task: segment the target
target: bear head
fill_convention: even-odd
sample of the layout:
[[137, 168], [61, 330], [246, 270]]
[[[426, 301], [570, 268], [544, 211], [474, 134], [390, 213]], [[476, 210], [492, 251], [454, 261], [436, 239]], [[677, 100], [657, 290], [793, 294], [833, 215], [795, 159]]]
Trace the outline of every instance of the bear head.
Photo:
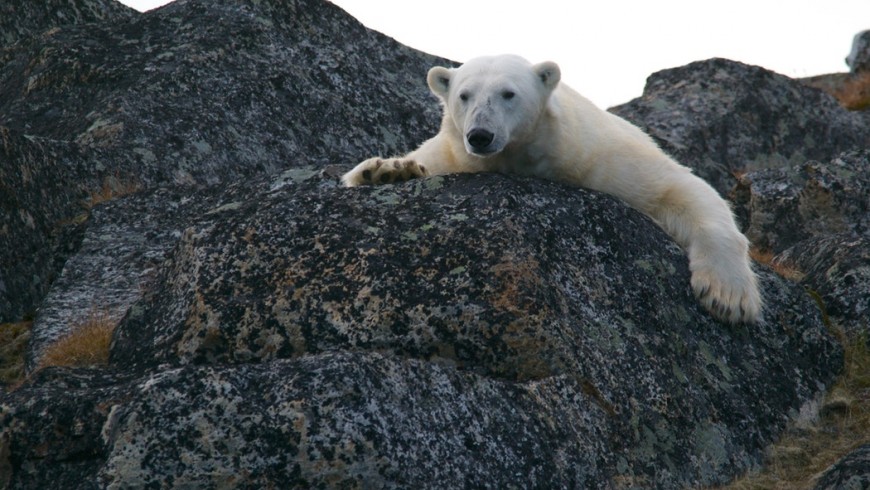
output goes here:
[[533, 135], [537, 121], [546, 107], [550, 96], [560, 81], [561, 74], [558, 65], [552, 62], [545, 62], [533, 65], [523, 58], [513, 55], [474, 58], [457, 68], [433, 67], [428, 73], [427, 81], [430, 88], [442, 101], [447, 115], [463, 138], [465, 148], [468, 153], [480, 157], [496, 155], [511, 144], [520, 144]]

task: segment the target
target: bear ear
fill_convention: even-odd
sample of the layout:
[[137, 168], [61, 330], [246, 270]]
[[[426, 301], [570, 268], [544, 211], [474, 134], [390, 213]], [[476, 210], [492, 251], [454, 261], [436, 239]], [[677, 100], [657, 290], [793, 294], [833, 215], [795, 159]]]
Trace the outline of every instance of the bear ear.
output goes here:
[[550, 90], [554, 89], [560, 81], [561, 73], [559, 66], [554, 62], [548, 61], [533, 65], [533, 71], [543, 83], [546, 88]]
[[431, 91], [436, 95], [446, 100], [452, 74], [450, 69], [441, 66], [437, 66], [430, 69], [427, 76], [427, 81]]

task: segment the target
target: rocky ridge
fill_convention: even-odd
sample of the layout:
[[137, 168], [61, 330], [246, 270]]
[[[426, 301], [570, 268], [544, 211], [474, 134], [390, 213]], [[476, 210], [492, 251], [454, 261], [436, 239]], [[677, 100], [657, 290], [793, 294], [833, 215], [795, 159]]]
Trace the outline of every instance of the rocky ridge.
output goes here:
[[[426, 92], [424, 76], [430, 64], [448, 62], [411, 50], [363, 27], [331, 4], [315, 1], [177, 1], [153, 12], [112, 17], [116, 4], [90, 23], [33, 27], [10, 20], [33, 33], [0, 50], [0, 118], [5, 152], [0, 154], [2, 220], [0, 274], [3, 319], [15, 319], [38, 306], [28, 357], [29, 380], [17, 390], [0, 392], [0, 483], [10, 488], [118, 488], [135, 481], [149, 486], [416, 487], [679, 487], [718, 485], [759, 464], [764, 450], [792, 420], [812, 421], [822, 394], [841, 368], [842, 355], [812, 297], [763, 267], [761, 273], [768, 309], [758, 327], [727, 327], [710, 319], [691, 296], [685, 255], [649, 220], [610, 197], [546, 182], [496, 175], [447, 176], [380, 188], [344, 189], [335, 180], [349, 165], [369, 155], [401, 153], [431, 135], [438, 123], [438, 105]], [[858, 292], [866, 280], [867, 144], [870, 138], [865, 114], [846, 112], [824, 93], [765, 70], [724, 60], [710, 60], [653, 75], [643, 97], [613, 110], [650, 131], [671, 152], [727, 193], [734, 187], [732, 198], [750, 236], [805, 271], [804, 282], [822, 297], [829, 319], [856, 335], [867, 332], [866, 301]], [[119, 320], [107, 367], [37, 369], [43, 350], [96, 308]], [[92, 204], [105, 188], [109, 202]]]
[[[352, 160], [361, 154], [406, 151], [436, 126], [438, 110], [418, 74], [445, 60], [415, 52], [362, 26], [335, 6], [303, 3], [205, 2], [179, 0], [161, 9], [101, 23], [68, 25], [44, 32], [41, 25], [35, 37], [20, 40], [0, 51], [0, 125], [6, 160], [0, 172], [10, 213], [2, 216], [1, 228], [15, 230], [0, 237], [0, 320], [8, 321], [34, 312], [65, 259], [24, 260], [16, 254], [57, 249], [67, 241], [56, 238], [56, 230], [83, 213], [81, 204], [105, 187], [119, 194], [125, 189], [173, 185], [211, 185], [273, 173], [289, 167]], [[28, 10], [15, 9], [21, 28]]]

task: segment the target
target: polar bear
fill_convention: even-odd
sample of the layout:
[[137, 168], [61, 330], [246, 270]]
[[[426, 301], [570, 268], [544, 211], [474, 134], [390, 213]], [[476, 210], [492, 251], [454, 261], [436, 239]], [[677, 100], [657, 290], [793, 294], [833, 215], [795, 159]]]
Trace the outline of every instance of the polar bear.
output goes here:
[[403, 157], [385, 159], [378, 157], [365, 160], [341, 178], [346, 186], [386, 183], [433, 175], [462, 172], [500, 172], [539, 177], [612, 194], [652, 219], [689, 253], [691, 285], [700, 302], [718, 319], [733, 323], [759, 321], [763, 304], [748, 254], [748, 240], [738, 230], [729, 206], [710, 185], [665, 154], [646, 133], [622, 118], [602, 110], [565, 84], [560, 84], [561, 70], [553, 61], [533, 65], [517, 55], [474, 58], [457, 68], [433, 67], [426, 77], [430, 88], [443, 104], [443, 117], [439, 133]]

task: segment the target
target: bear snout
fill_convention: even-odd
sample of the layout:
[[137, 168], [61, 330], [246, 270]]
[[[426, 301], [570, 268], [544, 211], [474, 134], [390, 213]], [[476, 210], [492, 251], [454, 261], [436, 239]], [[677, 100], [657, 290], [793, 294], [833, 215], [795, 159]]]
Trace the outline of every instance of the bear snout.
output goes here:
[[487, 149], [492, 143], [494, 138], [494, 134], [487, 130], [479, 128], [474, 128], [467, 133], [466, 138], [468, 143], [475, 152], [484, 153], [491, 153]]

